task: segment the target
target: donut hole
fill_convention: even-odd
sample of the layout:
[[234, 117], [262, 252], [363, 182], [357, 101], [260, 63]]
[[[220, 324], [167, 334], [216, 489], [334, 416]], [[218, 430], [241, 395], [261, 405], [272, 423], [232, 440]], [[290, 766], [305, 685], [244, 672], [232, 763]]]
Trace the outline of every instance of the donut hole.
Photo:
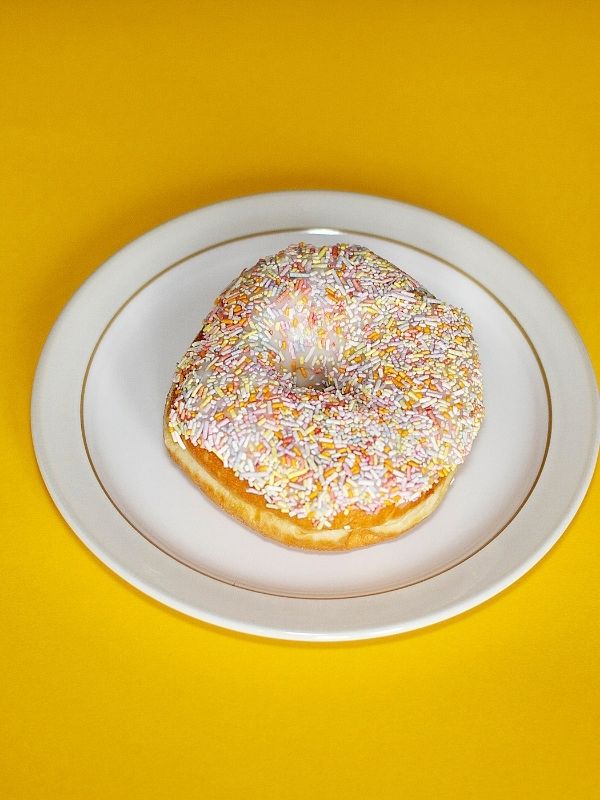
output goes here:
[[336, 334], [319, 303], [307, 301], [306, 297], [299, 293], [288, 291], [263, 313], [264, 317], [259, 323], [267, 338], [269, 350], [275, 354], [281, 372], [289, 374], [298, 387], [323, 391], [334, 387], [333, 376], [343, 345], [343, 337], [340, 328]]
[[310, 372], [306, 370], [304, 375], [299, 369], [294, 371], [290, 371], [296, 385], [301, 388], [309, 388], [318, 391], [324, 391], [333, 386], [333, 383], [330, 376], [324, 372]]

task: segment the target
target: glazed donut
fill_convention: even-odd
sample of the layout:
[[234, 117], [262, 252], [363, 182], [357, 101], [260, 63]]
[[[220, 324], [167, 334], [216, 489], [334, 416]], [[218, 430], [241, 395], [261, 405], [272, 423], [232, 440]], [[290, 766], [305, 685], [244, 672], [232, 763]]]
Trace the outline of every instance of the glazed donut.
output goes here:
[[469, 318], [464, 311], [438, 299], [399, 268], [360, 245], [317, 246], [300, 243], [264, 259], [245, 271], [220, 294], [197, 336], [177, 366], [164, 414], [164, 439], [171, 456], [213, 501], [252, 529], [290, 546], [343, 551], [396, 537], [434, 511], [471, 448], [483, 418], [482, 383], [479, 358]]

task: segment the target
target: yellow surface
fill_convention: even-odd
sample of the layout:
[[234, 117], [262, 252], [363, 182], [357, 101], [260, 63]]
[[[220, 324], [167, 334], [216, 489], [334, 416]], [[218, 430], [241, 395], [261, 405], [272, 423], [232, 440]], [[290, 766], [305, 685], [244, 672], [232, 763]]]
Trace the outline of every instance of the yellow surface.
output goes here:
[[593, 2], [212, 3], [153, 0], [86, 3], [23, 0], [3, 3], [0, 14], [2, 214], [0, 218], [3, 264], [2, 370], [9, 392], [4, 395], [2, 573], [0, 797], [7, 798], [438, 798], [590, 798], [598, 792], [600, 513], [598, 480], [565, 537], [533, 571], [502, 595], [466, 615], [424, 631], [370, 643], [313, 646], [271, 642], [222, 631], [171, 612], [123, 583], [91, 555], [61, 520], [39, 478], [29, 438], [29, 394], [37, 356], [55, 317], [82, 280], [116, 249], [153, 226], [194, 207], [240, 194], [287, 188], [340, 188], [390, 196], [432, 208], [488, 235], [532, 268], [570, 312], [596, 361], [600, 350], [598, 319], [600, 4]]

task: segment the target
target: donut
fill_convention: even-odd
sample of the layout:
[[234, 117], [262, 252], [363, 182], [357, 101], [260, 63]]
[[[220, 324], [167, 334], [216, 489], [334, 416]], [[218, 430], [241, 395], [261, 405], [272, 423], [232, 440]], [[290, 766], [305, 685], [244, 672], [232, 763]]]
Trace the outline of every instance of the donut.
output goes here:
[[267, 257], [242, 272], [217, 298], [199, 333], [177, 365], [164, 410], [164, 440], [171, 457], [206, 494], [224, 510], [258, 533], [290, 546], [318, 550], [347, 550], [393, 539], [431, 514], [441, 501], [472, 446], [484, 416], [480, 362], [469, 316], [461, 309], [438, 299], [406, 272], [361, 245], [318, 246], [299, 243]]

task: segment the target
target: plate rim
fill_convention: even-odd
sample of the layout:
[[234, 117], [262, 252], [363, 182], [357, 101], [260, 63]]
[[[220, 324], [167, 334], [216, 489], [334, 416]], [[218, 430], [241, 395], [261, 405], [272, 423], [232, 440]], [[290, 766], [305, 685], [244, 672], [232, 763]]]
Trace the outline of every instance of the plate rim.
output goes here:
[[[542, 558], [563, 533], [582, 502], [593, 474], [600, 435], [598, 395], [594, 372], [582, 339], [566, 312], [539, 279], [523, 265], [488, 239], [457, 222], [421, 207], [372, 195], [322, 190], [271, 192], [230, 199], [199, 208], [165, 222], [124, 246], [92, 273], [69, 300], [51, 329], [38, 360], [31, 398], [31, 421], [34, 449], [42, 477], [55, 504], [73, 531], [96, 556], [129, 583], [163, 603], [204, 621], [241, 632], [276, 638], [319, 641], [357, 640], [395, 634], [438, 622], [461, 613], [483, 602], [501, 591], [520, 577]], [[570, 336], [570, 344], [578, 351], [580, 376], [592, 390], [588, 410], [588, 421], [592, 436], [580, 482], [569, 503], [563, 508], [560, 521], [528, 558], [515, 565], [504, 577], [430, 614], [423, 614], [409, 622], [388, 623], [380, 628], [374, 622], [352, 629], [345, 628], [316, 630], [301, 624], [296, 612], [293, 628], [271, 628], [264, 621], [232, 619], [191, 605], [165, 593], [130, 570], [98, 543], [73, 512], [48, 461], [43, 441], [45, 420], [42, 400], [46, 368], [54, 347], [60, 342], [61, 330], [67, 318], [85, 298], [85, 292], [103, 277], [111, 279], [109, 273], [131, 253], [132, 248], [147, 245], [154, 239], [192, 222], [215, 211], [227, 215], [235, 206], [246, 205], [252, 218], [252, 205], [268, 205], [286, 200], [293, 208], [296, 201], [300, 206], [318, 198], [322, 201], [386, 206], [418, 216], [439, 227], [452, 227], [467, 239], [492, 248], [535, 282], [534, 286], [560, 317]], [[336, 599], [294, 598], [295, 602], [309, 605], [313, 604], [347, 602]], [[365, 236], [382, 236], [375, 232], [363, 231]], [[301, 227], [306, 229], [318, 227], [302, 222]], [[338, 222], [328, 227], [347, 227]], [[405, 592], [408, 586], [390, 592]], [[445, 256], [429, 253], [444, 261]], [[513, 310], [500, 298], [511, 314]], [[247, 590], [230, 587], [234, 592]], [[521, 325], [528, 339], [530, 333]], [[519, 324], [522, 319], [513, 314]], [[489, 291], [486, 284], [479, 281]]]

